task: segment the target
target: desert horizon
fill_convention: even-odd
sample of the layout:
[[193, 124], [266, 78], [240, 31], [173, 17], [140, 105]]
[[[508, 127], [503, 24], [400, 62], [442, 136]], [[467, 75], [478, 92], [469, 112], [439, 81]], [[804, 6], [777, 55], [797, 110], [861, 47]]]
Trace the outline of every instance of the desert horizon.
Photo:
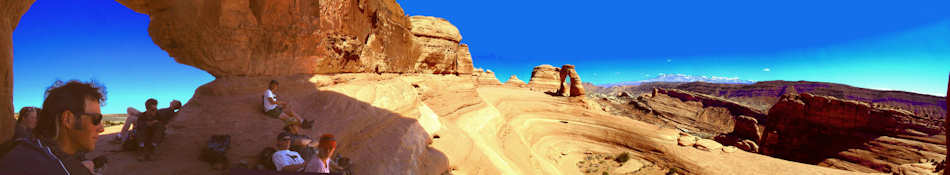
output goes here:
[[0, 153], [0, 174], [175, 174], [186, 175], [211, 174], [469, 174], [698, 175], [739, 174], [893, 174], [909, 175], [948, 174], [948, 117], [950, 111], [950, 20], [949, 1], [893, 2], [840, 1], [754, 2], [649, 2], [571, 3], [540, 1], [415, 1], [395, 0], [195, 1], [127, 0], [84, 2], [57, 0], [0, 0], [0, 35]]

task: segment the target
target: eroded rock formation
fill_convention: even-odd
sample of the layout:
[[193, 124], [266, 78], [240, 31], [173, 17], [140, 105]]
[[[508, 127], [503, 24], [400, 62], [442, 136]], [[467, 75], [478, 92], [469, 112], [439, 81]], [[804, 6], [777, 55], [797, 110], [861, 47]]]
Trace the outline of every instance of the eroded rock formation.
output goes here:
[[459, 68], [458, 55], [467, 55], [459, 49], [460, 36], [457, 29], [445, 20], [429, 17], [407, 17], [399, 5], [392, 0], [291, 1], [175, 1], [153, 0], [117, 0], [122, 4], [136, 11], [150, 16], [149, 33], [154, 42], [178, 62], [204, 70], [217, 77], [228, 76], [256, 76], [358, 72], [433, 73], [457, 73]]
[[525, 82], [519, 79], [518, 79], [516, 75], [511, 75], [507, 81], [503, 84], [505, 85], [518, 87], [522, 87], [527, 85]]
[[[745, 133], [755, 131], [755, 121], [736, 121], [741, 117], [746, 117], [754, 120], [758, 118], [764, 118], [765, 113], [735, 102], [720, 98], [707, 95], [672, 89], [664, 89], [656, 88], [652, 94], [647, 94], [634, 98], [619, 98], [618, 102], [622, 102], [635, 111], [632, 115], [646, 115], [638, 119], [652, 123], [662, 125], [669, 125], [686, 130], [695, 135], [710, 138], [717, 135], [723, 134], [727, 134], [735, 132], [742, 133], [736, 135], [755, 135], [755, 133]], [[617, 108], [624, 108], [627, 106], [620, 106]]]
[[540, 65], [533, 68], [532, 74], [529, 80], [529, 86], [537, 91], [548, 92], [552, 92], [556, 91], [559, 87], [560, 75], [560, 68], [557, 68], [550, 65], [544, 64], [545, 65]]
[[13, 50], [12, 35], [22, 15], [26, 13], [35, 0], [20, 0], [16, 1], [0, 1], [0, 129], [0, 144], [13, 137], [14, 120], [13, 116], [14, 112], [12, 100], [13, 94]]
[[446, 20], [441, 18], [425, 16], [411, 16], [410, 20], [412, 24], [412, 28], [411, 32], [415, 35], [414, 40], [415, 44], [421, 49], [414, 68], [417, 72], [426, 73], [446, 74], [450, 73], [471, 74], [472, 64], [471, 55], [468, 51], [467, 45], [459, 45], [462, 37], [457, 28]]
[[813, 95], [806, 93], [799, 95], [786, 94], [770, 110], [765, 123], [765, 134], [760, 144], [762, 153], [795, 161], [863, 172], [892, 172], [901, 164], [914, 163], [922, 159], [940, 159], [946, 156], [946, 148], [938, 146], [946, 144], [944, 139], [938, 139], [937, 134], [943, 133], [938, 121], [915, 115], [909, 111], [882, 105], [839, 99], [833, 97]]
[[[584, 95], [585, 93], [581, 80], [578, 74], [576, 73], [574, 65], [566, 64], [561, 67], [559, 74], [560, 80], [560, 85], [556, 93], [563, 96], [571, 96], [571, 97]], [[570, 78], [570, 85], [565, 85], [567, 76]]]
[[502, 83], [498, 80], [493, 71], [489, 70], [484, 70], [480, 68], [476, 68], [478, 69], [474, 69], [473, 77], [475, 75], [477, 84], [482, 85], [502, 85]]

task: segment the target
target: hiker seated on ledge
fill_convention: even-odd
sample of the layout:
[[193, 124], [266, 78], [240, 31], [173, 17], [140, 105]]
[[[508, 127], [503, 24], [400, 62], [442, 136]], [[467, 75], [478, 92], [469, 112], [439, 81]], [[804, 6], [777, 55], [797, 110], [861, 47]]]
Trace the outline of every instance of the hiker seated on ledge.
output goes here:
[[293, 112], [291, 107], [288, 102], [278, 100], [277, 95], [279, 87], [279, 83], [275, 80], [271, 80], [268, 88], [265, 92], [263, 99], [264, 110], [267, 115], [271, 117], [277, 118], [285, 121], [289, 125], [300, 125], [304, 128], [307, 129], [311, 128], [314, 121], [310, 120], [303, 120], [300, 116]]
[[46, 91], [45, 99], [37, 120], [37, 125], [33, 132], [34, 140], [17, 142], [15, 147], [0, 158], [0, 174], [60, 174], [81, 175], [94, 174], [82, 162], [79, 156], [80, 152], [90, 152], [94, 151], [98, 134], [104, 131], [100, 109], [100, 105], [105, 99], [99, 86], [92, 83], [85, 83], [77, 81], [72, 81], [65, 83], [58, 81]]
[[317, 142], [313, 142], [312, 138], [308, 136], [303, 134], [299, 131], [303, 130], [297, 125], [288, 125], [284, 127], [284, 131], [285, 135], [291, 135], [291, 145], [290, 150], [298, 153], [303, 157], [305, 161], [311, 161], [316, 154], [318, 150], [317, 149]]
[[163, 127], [158, 119], [157, 100], [153, 99], [148, 99], [146, 102], [146, 111], [141, 114], [137, 120], [135, 128], [135, 138], [139, 145], [140, 156], [137, 160], [152, 160], [152, 155], [156, 146], [161, 136], [163, 129]]
[[272, 160], [275, 166], [277, 171], [282, 172], [302, 172], [306, 166], [305, 161], [302, 156], [298, 153], [290, 150], [291, 145], [292, 137], [288, 132], [282, 132], [278, 134], [276, 147], [277, 151], [272, 155]]
[[[129, 128], [137, 123], [137, 120], [143, 113], [133, 107], [129, 107], [127, 110], [127, 116], [123, 126], [113, 141], [116, 144], [123, 143], [128, 140], [130, 133], [131, 132]], [[159, 109], [157, 113], [158, 115], [158, 120], [161, 121], [162, 125], [167, 125], [170, 121], [176, 117], [182, 106], [181, 102], [177, 100], [173, 100], [170, 104], [168, 108]]]

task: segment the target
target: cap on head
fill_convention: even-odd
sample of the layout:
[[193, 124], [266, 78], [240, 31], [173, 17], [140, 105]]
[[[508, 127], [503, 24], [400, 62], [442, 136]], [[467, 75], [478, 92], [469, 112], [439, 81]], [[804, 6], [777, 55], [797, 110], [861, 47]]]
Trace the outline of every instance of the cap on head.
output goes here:
[[325, 134], [321, 136], [319, 142], [319, 147], [325, 149], [331, 149], [336, 148], [336, 141], [333, 135], [331, 134]]

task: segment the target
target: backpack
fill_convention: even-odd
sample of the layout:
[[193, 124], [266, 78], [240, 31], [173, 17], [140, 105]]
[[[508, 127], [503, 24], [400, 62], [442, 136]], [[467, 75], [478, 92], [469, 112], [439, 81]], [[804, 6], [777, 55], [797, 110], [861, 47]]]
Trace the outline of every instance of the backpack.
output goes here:
[[226, 153], [230, 148], [230, 135], [213, 135], [209, 140], [206, 145], [202, 150], [199, 156], [199, 159], [206, 162], [214, 164], [215, 163], [227, 163]]

